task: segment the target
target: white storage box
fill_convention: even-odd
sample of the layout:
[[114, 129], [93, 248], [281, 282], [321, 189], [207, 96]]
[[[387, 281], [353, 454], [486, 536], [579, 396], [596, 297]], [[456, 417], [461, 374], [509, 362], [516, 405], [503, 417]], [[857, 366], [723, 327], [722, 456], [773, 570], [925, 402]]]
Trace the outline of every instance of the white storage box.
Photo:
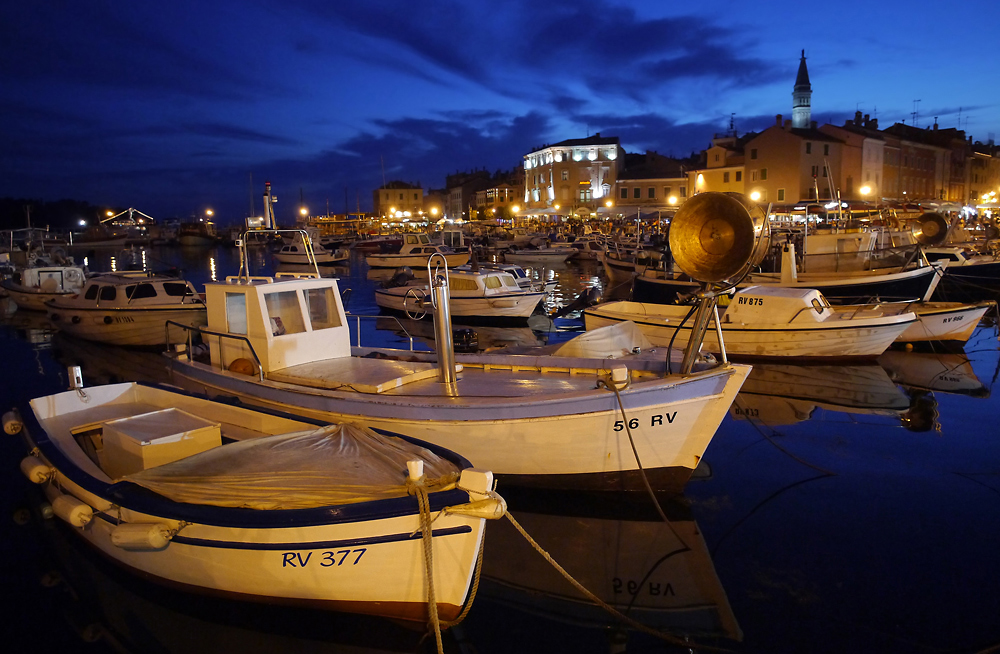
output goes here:
[[148, 413], [106, 422], [103, 429], [103, 447], [99, 457], [102, 468], [113, 479], [185, 458], [221, 445], [221, 425], [175, 408], [169, 408]]

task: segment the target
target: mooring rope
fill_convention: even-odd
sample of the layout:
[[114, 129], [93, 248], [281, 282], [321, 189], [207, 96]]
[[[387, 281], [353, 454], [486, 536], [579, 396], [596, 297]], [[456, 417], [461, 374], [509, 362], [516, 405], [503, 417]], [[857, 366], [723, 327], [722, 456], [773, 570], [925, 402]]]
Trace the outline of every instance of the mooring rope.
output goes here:
[[433, 553], [432, 530], [429, 499], [425, 481], [425, 475], [421, 475], [418, 479], [407, 478], [406, 484], [408, 491], [415, 495], [418, 501], [424, 556], [424, 560], [427, 583], [427, 601], [430, 627], [434, 634], [438, 653], [443, 654], [443, 644], [441, 634], [441, 625], [438, 614], [433, 575]]

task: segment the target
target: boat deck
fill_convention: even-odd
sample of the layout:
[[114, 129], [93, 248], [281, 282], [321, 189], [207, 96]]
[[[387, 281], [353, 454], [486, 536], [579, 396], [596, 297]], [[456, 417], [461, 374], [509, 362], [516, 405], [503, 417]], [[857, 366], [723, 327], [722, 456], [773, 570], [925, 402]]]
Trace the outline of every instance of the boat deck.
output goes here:
[[[417, 361], [389, 358], [350, 357], [323, 360], [290, 367], [268, 373], [267, 378], [272, 381], [329, 390], [344, 390], [393, 396], [443, 396], [475, 398], [509, 398], [545, 394], [562, 394], [591, 391], [596, 387], [598, 379], [606, 377], [614, 367], [627, 366], [634, 376], [663, 377], [664, 362], [651, 357], [624, 361], [612, 359], [590, 359], [562, 357], [482, 355], [462, 357], [456, 366], [457, 382], [452, 392], [445, 392], [439, 380], [436, 363], [428, 361]], [[414, 352], [412, 358], [420, 358], [423, 354]]]

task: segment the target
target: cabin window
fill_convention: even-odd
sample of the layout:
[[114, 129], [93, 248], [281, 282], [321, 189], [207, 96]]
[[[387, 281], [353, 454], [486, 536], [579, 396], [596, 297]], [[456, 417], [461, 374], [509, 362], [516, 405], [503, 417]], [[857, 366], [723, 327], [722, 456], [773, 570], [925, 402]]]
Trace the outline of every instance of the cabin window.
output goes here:
[[338, 307], [332, 287], [318, 288], [306, 289], [304, 294], [312, 330], [318, 330], [332, 328], [341, 326]]
[[95, 284], [88, 287], [84, 295], [85, 299], [90, 300], [96, 300], [98, 295], [99, 286]]
[[157, 293], [155, 288], [152, 284], [146, 283], [142, 283], [137, 285], [130, 285], [125, 288], [125, 292], [126, 296], [129, 300], [145, 298], [156, 297]]
[[474, 291], [478, 289], [478, 286], [476, 280], [462, 277], [457, 277], [449, 280], [451, 290], [464, 291]]
[[407, 235], [406, 238], [406, 243], [409, 244], [416, 244], [419, 242], [416, 236], [417, 235]]
[[484, 279], [485, 286], [489, 289], [494, 289], [501, 288], [502, 284], [501, 279], [497, 276], [489, 276]]
[[818, 314], [822, 314], [824, 310], [823, 306], [818, 299], [814, 298], [811, 300], [811, 304]]
[[518, 289], [519, 287], [516, 281], [513, 276], [509, 275], [502, 275], [501, 278], [505, 286], [514, 289]]
[[176, 297], [182, 297], [191, 296], [194, 294], [190, 287], [187, 284], [178, 282], [163, 282], [163, 290], [167, 296]]
[[102, 301], [115, 301], [117, 293], [115, 286], [103, 286], [100, 288], [100, 292], [99, 299]]
[[227, 332], [234, 334], [247, 334], [247, 323], [246, 300], [245, 295], [241, 293], [226, 293], [226, 304]]
[[272, 334], [274, 336], [280, 336], [286, 334], [300, 333], [306, 331], [298, 300], [298, 294], [294, 291], [280, 291], [282, 292], [265, 293], [264, 297]]

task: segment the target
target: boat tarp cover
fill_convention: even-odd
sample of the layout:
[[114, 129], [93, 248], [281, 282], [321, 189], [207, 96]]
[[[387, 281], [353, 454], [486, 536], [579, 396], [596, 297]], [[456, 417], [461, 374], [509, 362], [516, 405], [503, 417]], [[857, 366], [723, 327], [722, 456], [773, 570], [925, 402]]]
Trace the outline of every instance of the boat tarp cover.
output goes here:
[[426, 449], [399, 438], [383, 436], [358, 425], [342, 424], [323, 427], [314, 430], [269, 436], [227, 444], [183, 459], [125, 476], [123, 480], [140, 485], [174, 501], [184, 503], [269, 510], [312, 508], [377, 500], [406, 496], [407, 461], [422, 459], [428, 490], [443, 490], [456, 481], [460, 470], [456, 465]]
[[551, 354], [555, 356], [590, 358], [617, 358], [632, 353], [634, 348], [651, 349], [653, 345], [633, 321], [624, 321], [586, 332], [566, 342]]

